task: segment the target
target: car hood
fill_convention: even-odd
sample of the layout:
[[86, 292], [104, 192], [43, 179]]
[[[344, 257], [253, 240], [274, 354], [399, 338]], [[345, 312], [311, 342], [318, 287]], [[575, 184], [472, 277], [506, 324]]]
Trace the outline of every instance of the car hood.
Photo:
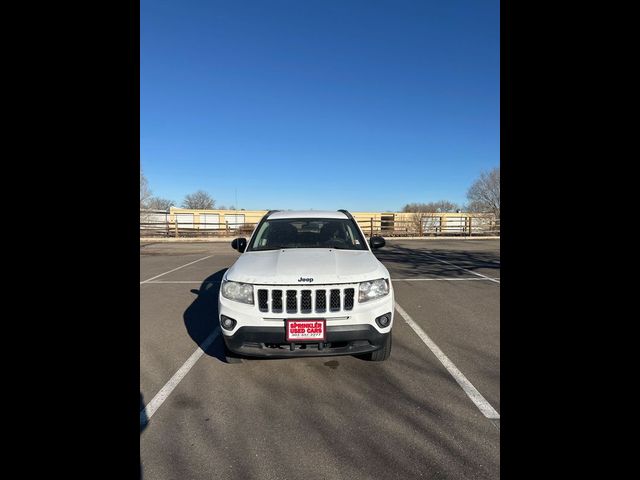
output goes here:
[[[381, 278], [389, 278], [388, 271], [369, 250], [363, 251], [307, 248], [309, 249], [286, 249], [250, 252], [243, 253], [225, 275], [227, 280], [253, 284], [310, 285], [341, 283], [354, 283]], [[311, 281], [298, 281], [302, 278], [314, 280]]]

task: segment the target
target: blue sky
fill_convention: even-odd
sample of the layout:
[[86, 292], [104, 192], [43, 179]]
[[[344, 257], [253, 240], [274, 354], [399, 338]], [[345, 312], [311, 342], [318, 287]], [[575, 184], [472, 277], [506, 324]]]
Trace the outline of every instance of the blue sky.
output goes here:
[[247, 209], [349, 209], [355, 211], [400, 210], [405, 203], [448, 200], [464, 204], [466, 190], [482, 171], [499, 165], [499, 1], [463, 1], [341, 0], [185, 1], [141, 0], [140, 164], [154, 194], [181, 203], [185, 194], [201, 189], [208, 191], [219, 205], [235, 205]]

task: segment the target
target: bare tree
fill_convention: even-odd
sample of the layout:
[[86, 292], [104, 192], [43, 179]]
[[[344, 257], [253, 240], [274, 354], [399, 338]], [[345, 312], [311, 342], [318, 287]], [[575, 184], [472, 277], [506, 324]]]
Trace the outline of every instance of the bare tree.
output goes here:
[[449, 212], [454, 212], [459, 209], [458, 205], [452, 202], [445, 200], [440, 200], [440, 201], [425, 203], [411, 203], [407, 204], [403, 207], [402, 212], [406, 212], [410, 213], [417, 212], [428, 212], [432, 213]]
[[474, 212], [489, 212], [495, 214], [496, 218], [500, 219], [500, 167], [497, 167], [488, 172], [481, 172], [480, 178], [474, 182], [467, 192], [468, 206], [469, 211]]
[[196, 192], [185, 196], [185, 198], [182, 204], [182, 208], [195, 209], [213, 209], [215, 205], [215, 201], [209, 194], [202, 190]]
[[411, 216], [411, 224], [412, 226], [414, 231], [420, 236], [422, 236], [423, 232], [423, 219], [426, 214], [423, 212], [415, 211]]
[[147, 203], [147, 208], [155, 210], [162, 210], [169, 211], [170, 207], [175, 205], [177, 203], [172, 200], [153, 196], [155, 197], [150, 197]]
[[149, 187], [148, 182], [141, 169], [140, 170], [140, 209], [148, 208], [147, 204], [152, 194], [152, 193]]

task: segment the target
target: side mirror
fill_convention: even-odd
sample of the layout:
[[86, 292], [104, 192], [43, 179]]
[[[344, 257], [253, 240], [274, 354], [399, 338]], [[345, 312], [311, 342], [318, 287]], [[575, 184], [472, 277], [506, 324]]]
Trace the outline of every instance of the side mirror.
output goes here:
[[377, 249], [385, 246], [386, 242], [384, 238], [379, 236], [372, 236], [369, 242], [372, 249]]
[[233, 248], [241, 253], [245, 251], [247, 245], [247, 241], [246, 238], [237, 238], [233, 240], [231, 244]]

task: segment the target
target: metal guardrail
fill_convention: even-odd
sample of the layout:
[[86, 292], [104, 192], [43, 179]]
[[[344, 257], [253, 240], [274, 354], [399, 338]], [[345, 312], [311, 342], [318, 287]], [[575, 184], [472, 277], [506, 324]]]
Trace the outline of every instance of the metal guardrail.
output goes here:
[[[365, 234], [370, 236], [377, 235], [385, 237], [416, 237], [458, 236], [462, 237], [483, 236], [500, 236], [500, 220], [487, 217], [450, 217], [426, 216], [412, 220], [394, 220], [370, 218], [366, 219], [360, 218], [356, 219]], [[258, 223], [234, 223], [230, 222], [218, 223], [194, 223], [182, 224], [170, 221], [160, 222], [144, 222], [140, 221], [140, 237], [147, 237], [186, 238], [191, 237], [249, 237]]]

